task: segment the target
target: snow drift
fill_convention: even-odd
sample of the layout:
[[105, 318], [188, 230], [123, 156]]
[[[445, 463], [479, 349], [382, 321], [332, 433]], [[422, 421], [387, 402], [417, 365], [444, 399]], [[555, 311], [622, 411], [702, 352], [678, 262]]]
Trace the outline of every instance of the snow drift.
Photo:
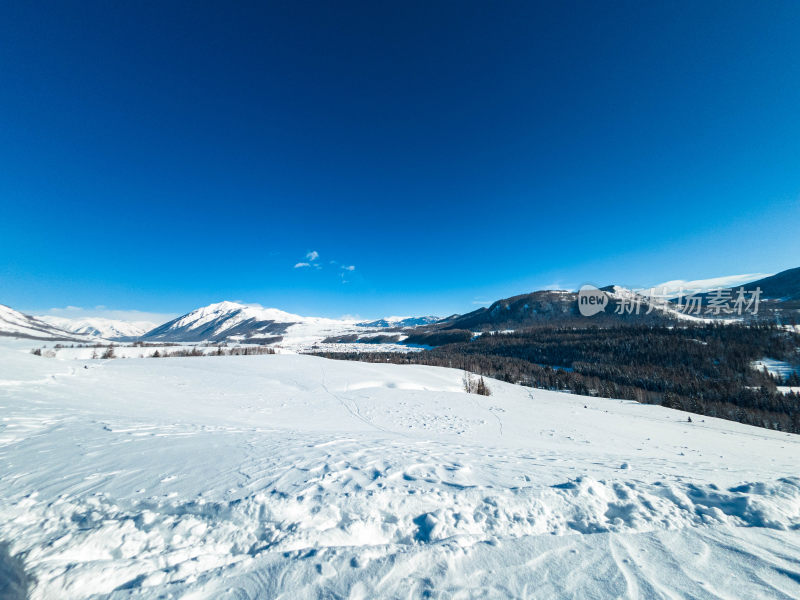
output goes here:
[[31, 356], [21, 344], [8, 342], [0, 350], [0, 537], [11, 557], [24, 557], [24, 571], [33, 578], [32, 598], [143, 597], [225, 598], [408, 597], [798, 597], [800, 593], [800, 478], [797, 470], [798, 436], [708, 418], [689, 423], [684, 413], [653, 406], [528, 389], [490, 380], [491, 397], [463, 393], [459, 371], [429, 367], [339, 362], [299, 355], [100, 360], [62, 360]]

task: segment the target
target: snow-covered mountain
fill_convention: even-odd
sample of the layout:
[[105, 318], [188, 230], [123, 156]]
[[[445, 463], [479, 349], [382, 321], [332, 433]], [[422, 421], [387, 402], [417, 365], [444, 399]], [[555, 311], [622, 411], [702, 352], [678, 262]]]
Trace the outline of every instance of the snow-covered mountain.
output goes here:
[[142, 339], [149, 341], [192, 342], [211, 341], [262, 342], [266, 340], [278, 340], [290, 335], [294, 338], [304, 338], [309, 337], [321, 339], [335, 332], [353, 328], [356, 324], [352, 321], [300, 316], [275, 309], [224, 301], [202, 307], [153, 329], [143, 335]]
[[4, 305], [0, 305], [0, 336], [28, 338], [42, 340], [65, 341], [76, 341], [80, 342], [93, 341], [90, 337], [74, 333], [20, 312]]
[[423, 325], [427, 325], [441, 321], [439, 316], [423, 316], [409, 317], [395, 316], [387, 317], [373, 321], [367, 321], [358, 323], [359, 327], [378, 328], [409, 327], [415, 327]]
[[302, 317], [274, 309], [267, 309], [245, 305], [228, 301], [224, 301], [199, 308], [146, 332], [142, 337], [144, 340], [182, 342], [219, 341], [234, 337], [237, 338], [268, 337], [283, 333], [289, 325], [301, 321]]
[[145, 321], [127, 321], [97, 317], [91, 317], [74, 319], [63, 317], [45, 315], [36, 317], [42, 321], [66, 331], [83, 335], [100, 337], [111, 340], [130, 338], [138, 338], [148, 331], [156, 327], [156, 323]]
[[[543, 290], [494, 301], [490, 306], [480, 308], [470, 313], [441, 320], [432, 327], [441, 329], [494, 330], [522, 328], [546, 323], [562, 325], [567, 324], [585, 325], [587, 318], [580, 315], [578, 308], [578, 294], [570, 290]], [[714, 320], [747, 320], [748, 316], [726, 314], [712, 315], [705, 313], [698, 315], [679, 310], [669, 294], [663, 295], [663, 289], [657, 288], [643, 290], [637, 290], [617, 285], [611, 285], [601, 288], [609, 300], [606, 310], [590, 318], [593, 324], [610, 326], [624, 322], [666, 324], [682, 321], [704, 322]], [[762, 293], [761, 315], [765, 314], [775, 306], [786, 311], [800, 309], [800, 267], [764, 279], [741, 285], [746, 291], [761, 287]], [[725, 282], [729, 283], [736, 278], [729, 277], [684, 283], [704, 283], [706, 287]], [[638, 312], [633, 313], [622, 310], [626, 306], [638, 306]], [[785, 312], [783, 317], [791, 317], [792, 313]], [[795, 312], [795, 318], [800, 317], [800, 313]], [[731, 288], [732, 295], [737, 290]]]

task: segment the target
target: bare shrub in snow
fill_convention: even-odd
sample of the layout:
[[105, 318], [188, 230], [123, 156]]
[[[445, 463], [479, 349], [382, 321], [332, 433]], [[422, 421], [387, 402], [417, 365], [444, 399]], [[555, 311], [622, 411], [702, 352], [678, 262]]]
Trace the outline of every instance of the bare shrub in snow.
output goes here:
[[491, 395], [491, 391], [482, 376], [476, 377], [467, 371], [465, 371], [462, 379], [464, 388], [466, 392], [485, 396]]

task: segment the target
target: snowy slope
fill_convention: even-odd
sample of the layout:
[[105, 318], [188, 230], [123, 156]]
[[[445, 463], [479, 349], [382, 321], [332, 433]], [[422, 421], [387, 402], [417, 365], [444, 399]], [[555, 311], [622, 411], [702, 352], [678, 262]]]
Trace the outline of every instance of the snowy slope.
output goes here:
[[[651, 314], [660, 315], [667, 318], [696, 323], [725, 322], [732, 322], [736, 319], [724, 319], [692, 315], [687, 311], [678, 310], [675, 305], [667, 301], [668, 296], [659, 296], [662, 292], [654, 290], [655, 297], [651, 297], [651, 290], [633, 290], [619, 286], [612, 286], [604, 291], [612, 300], [625, 303], [629, 306], [633, 306], [634, 312], [638, 303], [640, 315]], [[652, 301], [653, 307], [649, 306]]]
[[0, 562], [20, 561], [33, 578], [31, 598], [329, 598], [514, 597], [541, 598], [671, 597], [720, 598], [800, 598], [800, 480], [797, 468], [799, 437], [694, 415], [653, 406], [528, 389], [490, 380], [490, 398], [462, 393], [459, 371], [429, 367], [339, 362], [299, 355], [68, 361], [32, 356], [21, 342], [0, 343], [0, 535]]
[[91, 338], [70, 332], [31, 316], [26, 315], [7, 306], [0, 304], [0, 336], [9, 337], [30, 338], [40, 340], [67, 341], [91, 341]]
[[36, 317], [42, 321], [69, 332], [98, 337], [111, 340], [123, 338], [137, 338], [146, 332], [156, 327], [156, 323], [144, 321], [125, 321], [100, 317], [72, 318], [45, 315]]

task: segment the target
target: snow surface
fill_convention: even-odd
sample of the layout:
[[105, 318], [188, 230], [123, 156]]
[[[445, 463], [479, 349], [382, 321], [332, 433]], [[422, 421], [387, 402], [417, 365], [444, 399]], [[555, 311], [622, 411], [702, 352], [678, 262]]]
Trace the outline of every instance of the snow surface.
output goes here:
[[295, 354], [252, 356], [110, 360], [60, 360], [30, 355], [30, 345], [6, 339], [0, 347], [0, 571], [20, 562], [34, 580], [31, 598], [142, 598], [488, 598], [800, 598], [800, 485], [797, 436], [696, 416], [655, 406], [530, 389], [489, 380], [492, 397], [464, 394], [459, 371], [432, 367], [342, 362]]
[[760, 360], [754, 361], [751, 366], [757, 370], [762, 370], [766, 369], [769, 374], [780, 379], [784, 379], [790, 376], [794, 373], [800, 374], [800, 366], [791, 364], [791, 363], [765, 357]]
[[[158, 357], [188, 351], [198, 352], [208, 356], [214, 356], [218, 351], [218, 346], [188, 343], [179, 344], [170, 344], [147, 346], [139, 346], [132, 344], [114, 344], [114, 359], [143, 358], [153, 358], [157, 351]], [[44, 356], [61, 360], [83, 360], [102, 357], [108, 347], [111, 343], [105, 342], [98, 347], [94, 344], [80, 344], [76, 346], [64, 346], [57, 348], [46, 344], [40, 345], [34, 342], [30, 342], [34, 348], [38, 348]], [[405, 353], [422, 351], [422, 347], [404, 346], [397, 344], [336, 343], [315, 345], [315, 351], [342, 352], [401, 352]], [[233, 343], [223, 347], [223, 352], [228, 352], [243, 348], [264, 349], [263, 345]], [[269, 348], [276, 353], [287, 354], [297, 353], [296, 348], [272, 344]]]
[[[800, 366], [783, 361], [777, 360], [766, 357], [753, 362], [751, 366], [757, 370], [762, 370], [766, 369], [769, 374], [783, 381], [794, 373], [800, 374]], [[776, 385], [778, 391], [785, 394], [794, 393], [800, 393], [800, 386], [794, 386]]]

